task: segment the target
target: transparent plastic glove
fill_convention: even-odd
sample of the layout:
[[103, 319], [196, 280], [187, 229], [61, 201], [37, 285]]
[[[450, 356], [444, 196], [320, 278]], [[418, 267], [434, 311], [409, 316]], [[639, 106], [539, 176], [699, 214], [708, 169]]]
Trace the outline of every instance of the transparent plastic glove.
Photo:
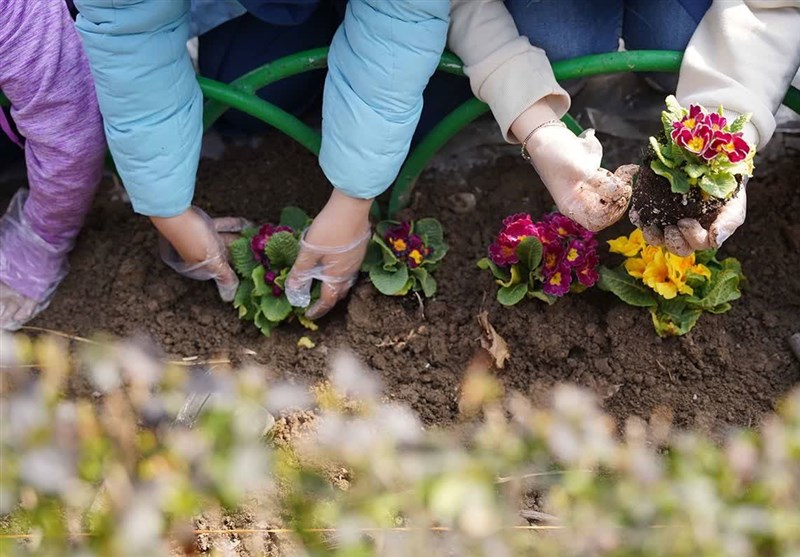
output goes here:
[[663, 230], [656, 226], [642, 228], [637, 215], [633, 210], [630, 214], [631, 223], [642, 229], [643, 236], [646, 242], [652, 245], [663, 245], [671, 252], [680, 256], [685, 256], [699, 250], [716, 249], [735, 232], [737, 228], [744, 223], [746, 216], [746, 188], [748, 177], [744, 177], [742, 186], [736, 196], [729, 200], [723, 207], [715, 220], [707, 230], [701, 226], [697, 220], [688, 218], [679, 220], [676, 225], [668, 226]]
[[534, 167], [550, 193], [560, 212], [568, 216], [591, 231], [599, 231], [617, 222], [624, 214], [630, 201], [632, 191], [631, 182], [636, 165], [621, 166], [613, 173], [600, 167], [603, 150], [592, 129], [586, 130], [578, 137], [565, 127], [549, 126], [537, 129], [526, 145]]
[[319, 300], [305, 312], [306, 317], [313, 320], [321, 317], [333, 308], [338, 301], [344, 298], [355, 282], [365, 255], [372, 230], [368, 226], [349, 243], [337, 246], [326, 246], [309, 240], [309, 238], [326, 237], [323, 231], [313, 225], [301, 237], [301, 248], [296, 261], [285, 283], [285, 292], [290, 303], [296, 307], [305, 307], [310, 304], [312, 283], [315, 279], [323, 282]]
[[238, 237], [237, 233], [250, 225], [248, 220], [235, 217], [211, 218], [199, 208], [193, 207], [179, 218], [182, 220], [164, 223], [173, 219], [152, 219], [161, 233], [159, 247], [160, 255], [164, 263], [183, 276], [195, 280], [215, 280], [222, 301], [232, 302], [240, 281], [229, 264], [227, 245]]
[[15, 330], [34, 317], [48, 306], [58, 286], [68, 272], [68, 254], [74, 245], [74, 240], [68, 240], [57, 243], [47, 242], [33, 230], [26, 218], [23, 210], [28, 194], [27, 189], [21, 189], [13, 197], [5, 214], [0, 221], [0, 328], [7, 330]]

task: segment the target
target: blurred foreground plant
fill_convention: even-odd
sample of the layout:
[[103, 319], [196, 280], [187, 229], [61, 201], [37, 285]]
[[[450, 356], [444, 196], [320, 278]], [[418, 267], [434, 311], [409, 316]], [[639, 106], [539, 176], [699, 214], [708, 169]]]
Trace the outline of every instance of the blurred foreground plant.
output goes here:
[[[2, 384], [2, 454], [0, 488], [3, 535], [31, 534], [25, 541], [0, 539], [0, 555], [152, 556], [190, 554], [196, 550], [191, 519], [202, 510], [242, 506], [255, 514], [268, 510], [282, 517], [294, 543], [268, 553], [347, 557], [375, 555], [589, 556], [593, 555], [748, 556], [800, 554], [800, 390], [785, 400], [778, 415], [768, 418], [759, 432], [738, 432], [720, 447], [700, 435], [672, 432], [668, 420], [628, 420], [622, 436], [587, 393], [567, 386], [555, 390], [550, 410], [535, 410], [524, 397], [504, 394], [493, 376], [479, 367], [468, 370], [459, 403], [465, 422], [455, 430], [428, 430], [408, 407], [383, 401], [379, 384], [354, 358], [342, 353], [333, 360], [329, 386], [317, 390], [314, 428], [289, 446], [263, 437], [272, 413], [305, 407], [307, 390], [286, 384], [267, 384], [261, 370], [216, 368], [209, 373], [162, 365], [131, 343], [87, 350], [72, 371], [68, 352], [52, 338], [3, 337], [0, 360]], [[189, 393], [213, 392], [194, 423], [175, 420]], [[63, 397], [72, 373], [86, 374], [98, 392], [88, 400]]]

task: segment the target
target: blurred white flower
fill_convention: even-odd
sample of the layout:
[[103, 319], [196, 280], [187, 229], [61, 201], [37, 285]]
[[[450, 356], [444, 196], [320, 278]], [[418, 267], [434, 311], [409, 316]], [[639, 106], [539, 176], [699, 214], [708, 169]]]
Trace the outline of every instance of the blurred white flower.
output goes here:
[[116, 361], [110, 358], [99, 358], [91, 364], [89, 373], [92, 384], [102, 393], [106, 393], [119, 388], [122, 384], [122, 380], [121, 373]]
[[338, 393], [353, 399], [367, 402], [376, 401], [380, 394], [381, 387], [379, 382], [371, 371], [351, 352], [345, 350], [341, 350], [336, 352], [332, 359], [330, 379], [332, 384]]
[[304, 410], [310, 408], [313, 403], [313, 399], [306, 385], [296, 385], [284, 382], [281, 382], [269, 387], [266, 397], [265, 406], [269, 412], [276, 414], [289, 410]]
[[20, 469], [20, 476], [23, 483], [45, 493], [52, 494], [63, 493], [70, 484], [74, 473], [74, 464], [68, 453], [60, 451], [53, 447], [44, 447], [31, 450], [22, 457]]
[[119, 548], [124, 554], [133, 557], [140, 557], [157, 551], [162, 542], [162, 534], [165, 524], [161, 512], [153, 498], [141, 493], [136, 495], [132, 502], [126, 508], [119, 527]]

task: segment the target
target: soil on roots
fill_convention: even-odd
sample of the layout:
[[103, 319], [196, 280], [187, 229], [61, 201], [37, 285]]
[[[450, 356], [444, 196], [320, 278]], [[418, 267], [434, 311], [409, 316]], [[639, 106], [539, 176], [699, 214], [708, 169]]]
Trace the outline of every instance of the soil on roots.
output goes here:
[[[261, 362], [277, 376], [314, 382], [324, 377], [328, 354], [338, 347], [350, 347], [382, 376], [387, 396], [410, 404], [428, 424], [446, 425], [458, 419], [458, 392], [464, 369], [480, 348], [481, 331], [476, 317], [483, 309], [510, 347], [510, 360], [497, 373], [507, 388], [541, 400], [555, 383], [566, 381], [590, 387], [602, 397], [607, 410], [618, 418], [671, 414], [677, 426], [696, 426], [722, 434], [730, 425], [753, 426], [800, 377], [800, 366], [787, 345], [787, 337], [800, 329], [799, 189], [795, 186], [800, 164], [796, 146], [762, 165], [749, 187], [750, 206], [747, 222], [725, 245], [721, 255], [739, 257], [748, 278], [747, 289], [728, 314], [703, 316], [693, 332], [681, 338], [657, 338], [646, 309], [623, 306], [614, 296], [593, 289], [581, 295], [568, 296], [551, 307], [533, 300], [508, 309], [495, 302], [493, 279], [475, 266], [506, 215], [524, 210], [535, 217], [551, 209], [550, 198], [530, 167], [518, 158], [506, 157], [462, 175], [427, 173], [419, 183], [409, 213], [417, 218], [431, 216], [441, 220], [451, 249], [436, 276], [440, 291], [433, 300], [383, 297], [363, 282], [312, 333], [297, 325], [285, 326], [266, 339], [251, 324], [239, 322], [235, 309], [219, 300], [213, 284], [184, 280], [161, 263], [156, 254], [157, 236], [149, 222], [103, 188], [71, 260], [71, 271], [51, 305], [31, 325], [87, 336], [102, 330], [121, 336], [147, 334], [171, 356], [204, 358], [224, 354], [235, 360]], [[313, 214], [322, 206], [330, 190], [313, 157], [289, 139], [270, 134], [260, 147], [231, 149], [223, 160], [201, 164], [195, 203], [214, 216], [240, 214], [258, 223], [277, 219], [282, 206], [294, 204]], [[637, 146], [606, 140], [606, 153], [619, 164], [635, 158]], [[604, 240], [633, 229], [626, 221], [601, 234]], [[298, 338], [308, 335], [316, 345], [314, 349], [297, 348]], [[476, 204], [462, 202], [472, 194]]]

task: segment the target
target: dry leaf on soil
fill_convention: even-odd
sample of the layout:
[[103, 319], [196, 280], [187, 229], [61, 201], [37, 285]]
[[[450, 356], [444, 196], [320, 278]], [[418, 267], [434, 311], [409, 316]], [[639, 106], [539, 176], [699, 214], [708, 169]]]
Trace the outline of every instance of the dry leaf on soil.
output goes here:
[[488, 312], [483, 311], [478, 314], [477, 318], [482, 330], [481, 341], [481, 345], [493, 358], [495, 365], [498, 369], [503, 369], [506, 361], [510, 355], [507, 343], [501, 335], [497, 332], [489, 321], [488, 316]]

